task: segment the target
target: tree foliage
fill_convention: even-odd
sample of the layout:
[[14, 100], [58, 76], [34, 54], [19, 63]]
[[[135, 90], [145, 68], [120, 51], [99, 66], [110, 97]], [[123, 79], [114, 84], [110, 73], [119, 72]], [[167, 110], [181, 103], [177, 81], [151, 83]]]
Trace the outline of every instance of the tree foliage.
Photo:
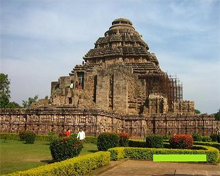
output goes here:
[[15, 102], [11, 102], [9, 101], [10, 99], [10, 80], [8, 79], [8, 75], [3, 73], [0, 73], [0, 108], [20, 108], [20, 105], [19, 104]]
[[7, 108], [21, 108], [21, 107], [18, 103], [14, 102], [9, 102], [6, 107]]
[[194, 110], [195, 114], [200, 114], [201, 112], [197, 109]]
[[31, 104], [36, 102], [38, 99], [38, 95], [35, 95], [34, 98], [30, 97], [29, 97], [27, 101], [24, 101], [23, 99], [22, 104], [24, 108], [29, 108]]
[[10, 96], [10, 92], [9, 88], [10, 82], [8, 78], [8, 75], [6, 74], [0, 73], [0, 108], [6, 108], [9, 102]]
[[214, 115], [215, 119], [216, 120], [220, 121], [220, 108], [217, 113]]

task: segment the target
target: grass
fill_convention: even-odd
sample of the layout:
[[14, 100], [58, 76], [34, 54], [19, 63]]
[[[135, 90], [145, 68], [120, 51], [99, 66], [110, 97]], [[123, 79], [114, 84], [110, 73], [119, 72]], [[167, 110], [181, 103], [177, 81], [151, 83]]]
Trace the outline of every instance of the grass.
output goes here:
[[[25, 170], [43, 165], [48, 164], [52, 162], [52, 158], [50, 152], [48, 143], [43, 141], [37, 141], [36, 140], [34, 144], [25, 144], [21, 141], [11, 140], [2, 140], [1, 138], [0, 143], [0, 175], [5, 174], [11, 173], [17, 171]], [[81, 155], [92, 153], [97, 151], [97, 147], [95, 144], [87, 143], [83, 143], [84, 147], [80, 154]]]

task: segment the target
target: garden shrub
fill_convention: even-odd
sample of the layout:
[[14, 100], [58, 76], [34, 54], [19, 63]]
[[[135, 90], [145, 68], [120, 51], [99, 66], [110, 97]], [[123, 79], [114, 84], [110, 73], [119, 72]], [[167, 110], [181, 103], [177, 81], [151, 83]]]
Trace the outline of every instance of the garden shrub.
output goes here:
[[211, 134], [210, 137], [212, 140], [212, 142], [217, 142], [218, 135], [216, 134]]
[[64, 132], [61, 132], [61, 134], [60, 132], [58, 136], [61, 138], [66, 138], [67, 136], [68, 135]]
[[60, 161], [74, 157], [79, 155], [82, 149], [83, 149], [83, 145], [82, 142], [76, 139], [72, 138], [62, 138], [64, 139], [59, 138], [59, 139], [53, 141], [50, 145], [50, 149], [52, 157], [54, 161]]
[[127, 147], [129, 143], [129, 137], [130, 137], [128, 133], [122, 132], [118, 134], [119, 136], [119, 146], [123, 147]]
[[175, 135], [171, 137], [169, 142], [170, 142], [171, 149], [172, 148], [184, 149], [191, 148], [193, 145], [193, 139], [191, 135], [187, 135], [181, 134], [179, 135]]
[[129, 139], [129, 147], [146, 147], [146, 141], [134, 140]]
[[20, 130], [19, 135], [21, 141], [25, 141], [25, 137], [26, 131], [21, 131]]
[[19, 131], [19, 136], [21, 141], [24, 141], [28, 144], [33, 144], [35, 142], [36, 134], [34, 132], [30, 131], [21, 131], [20, 133]]
[[[153, 160], [153, 154], [206, 154], [207, 158], [207, 163], [217, 163], [219, 158], [219, 151], [216, 149], [212, 147], [206, 146], [193, 146], [193, 149], [164, 149], [158, 148], [160, 149], [152, 148], [144, 148], [124, 147], [120, 147], [112, 148], [108, 150], [111, 154], [111, 158], [112, 160], [116, 160], [119, 158], [141, 159], [142, 160]], [[121, 156], [116, 156], [119, 155]]]
[[150, 135], [146, 137], [146, 147], [153, 148], [163, 148], [163, 137], [158, 135]]
[[26, 144], [34, 144], [36, 135], [34, 132], [30, 131], [26, 131], [24, 135], [24, 137]]
[[54, 176], [61, 176], [66, 175], [64, 176], [71, 175], [85, 175], [98, 168], [108, 165], [110, 161], [110, 153], [108, 152], [98, 152], [90, 154], [89, 154], [73, 158], [60, 162], [58, 162], [47, 165], [42, 166], [28, 170], [24, 171], [20, 171], [8, 174], [8, 175], [13, 176], [43, 176], [47, 175]]
[[202, 139], [203, 142], [211, 142], [213, 140], [208, 136], [203, 136]]
[[198, 133], [194, 133], [192, 136], [194, 141], [202, 141], [202, 136]]
[[104, 132], [105, 133], [101, 133], [98, 137], [97, 142], [97, 146], [99, 151], [106, 151], [110, 148], [117, 147], [119, 143], [119, 137], [118, 135], [114, 133]]
[[169, 141], [171, 136], [169, 135], [166, 135], [162, 136], [164, 141]]
[[77, 135], [79, 134], [75, 133], [71, 133], [70, 137], [75, 138], [77, 138]]

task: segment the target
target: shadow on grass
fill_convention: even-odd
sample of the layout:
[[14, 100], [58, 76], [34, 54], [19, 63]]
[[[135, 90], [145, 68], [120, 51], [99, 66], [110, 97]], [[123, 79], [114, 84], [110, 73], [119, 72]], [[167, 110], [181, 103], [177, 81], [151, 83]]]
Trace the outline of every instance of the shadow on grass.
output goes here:
[[44, 145], [50, 145], [50, 143], [44, 143]]
[[41, 162], [45, 163], [50, 164], [55, 162], [52, 160], [42, 160], [39, 162]]

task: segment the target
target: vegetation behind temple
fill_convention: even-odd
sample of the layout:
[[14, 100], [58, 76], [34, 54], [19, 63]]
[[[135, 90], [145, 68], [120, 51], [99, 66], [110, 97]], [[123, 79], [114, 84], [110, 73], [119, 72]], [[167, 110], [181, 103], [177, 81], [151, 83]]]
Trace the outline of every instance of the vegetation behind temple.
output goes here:
[[[9, 79], [7, 74], [1, 73], [0, 74], [0, 108], [22, 108], [22, 107], [26, 108], [30, 107], [31, 104], [36, 102], [38, 99], [38, 95], [36, 95], [32, 98], [33, 97], [29, 97], [27, 101], [23, 100], [22, 103], [23, 106], [20, 106], [18, 103], [14, 102], [10, 102], [11, 95], [9, 94], [11, 93], [10, 88], [10, 83], [11, 83]], [[48, 99], [48, 96], [46, 96], [45, 99]]]
[[0, 74], [0, 108], [20, 108], [20, 105], [18, 103], [14, 102], [10, 102], [10, 97], [11, 99], [10, 92], [10, 81], [7, 74], [1, 73]]

